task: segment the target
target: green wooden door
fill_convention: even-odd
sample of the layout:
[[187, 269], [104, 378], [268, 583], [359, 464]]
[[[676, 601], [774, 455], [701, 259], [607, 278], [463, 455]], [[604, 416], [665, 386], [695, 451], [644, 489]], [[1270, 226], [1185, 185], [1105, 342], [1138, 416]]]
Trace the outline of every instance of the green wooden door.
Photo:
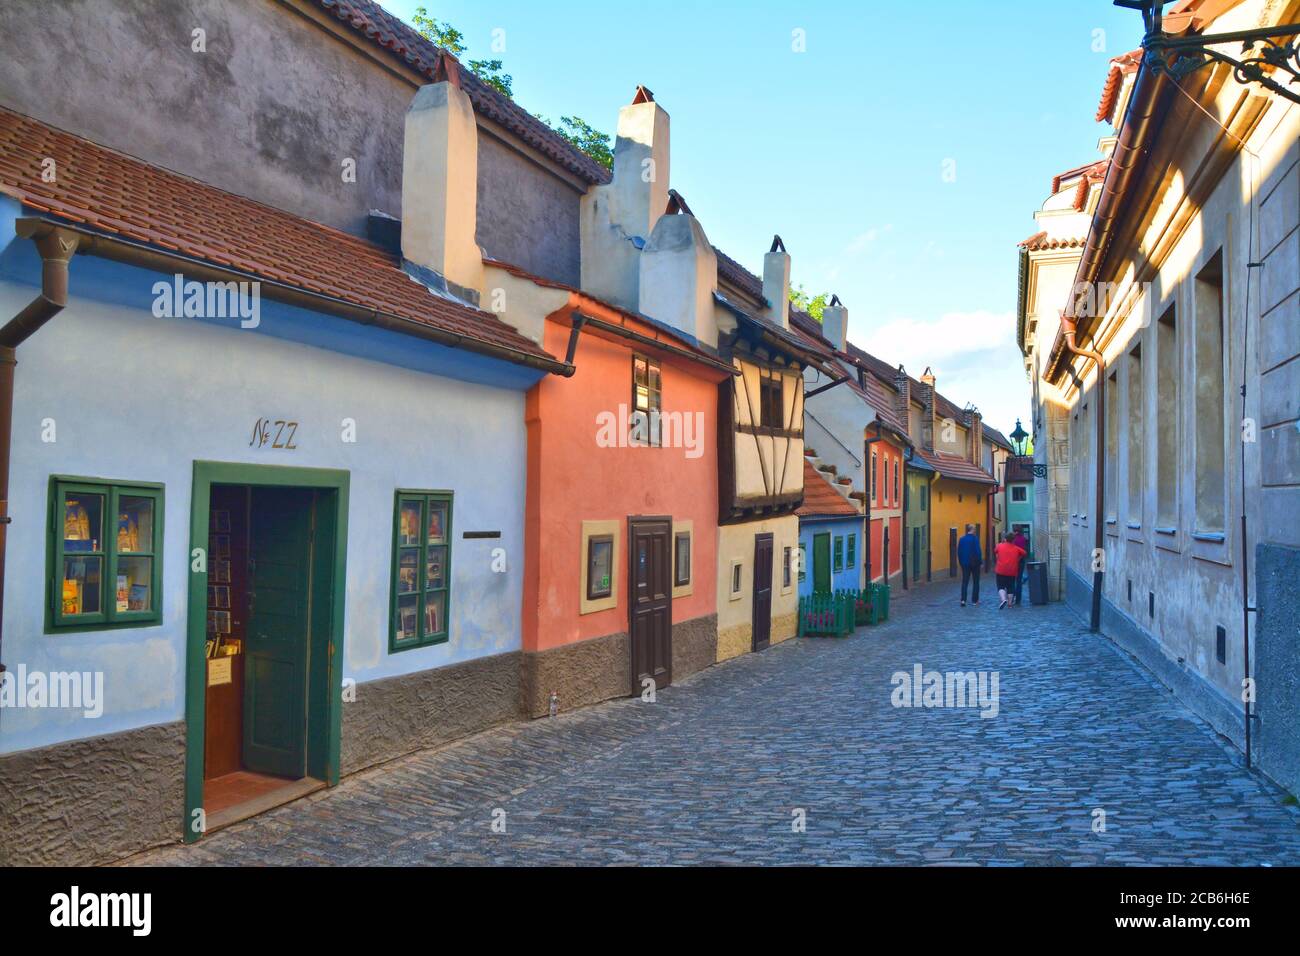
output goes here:
[[827, 533], [814, 535], [813, 544], [813, 592], [829, 593], [831, 589], [831, 535]]
[[248, 770], [295, 778], [306, 775], [307, 684], [311, 554], [310, 546], [312, 501], [310, 490], [257, 486], [252, 490], [249, 558], [250, 570], [249, 619], [245, 665], [243, 763]]

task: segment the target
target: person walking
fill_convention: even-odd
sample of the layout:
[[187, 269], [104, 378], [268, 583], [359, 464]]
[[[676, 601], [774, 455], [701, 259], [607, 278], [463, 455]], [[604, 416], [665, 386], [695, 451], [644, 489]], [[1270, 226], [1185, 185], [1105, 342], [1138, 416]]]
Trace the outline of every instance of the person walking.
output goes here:
[[974, 584], [971, 593], [971, 605], [979, 605], [980, 569], [983, 559], [980, 543], [973, 524], [966, 524], [964, 536], [959, 540], [957, 547], [957, 557], [962, 573], [961, 596], [961, 606], [966, 606], [968, 589], [968, 584]]
[[1026, 551], [1013, 543], [1013, 536], [1011, 532], [1003, 534], [1003, 539], [995, 548], [995, 571], [1000, 600], [999, 610], [1007, 606], [1009, 601], [1014, 605], [1016, 599], [1015, 592], [1016, 578]]
[[1022, 590], [1024, 582], [1029, 544], [1027, 539], [1021, 530], [1015, 529], [1012, 543], [1023, 550], [1025, 554], [1021, 559], [1019, 569], [1016, 576], [1014, 591], [1014, 602], [1017, 606], [1022, 602]]

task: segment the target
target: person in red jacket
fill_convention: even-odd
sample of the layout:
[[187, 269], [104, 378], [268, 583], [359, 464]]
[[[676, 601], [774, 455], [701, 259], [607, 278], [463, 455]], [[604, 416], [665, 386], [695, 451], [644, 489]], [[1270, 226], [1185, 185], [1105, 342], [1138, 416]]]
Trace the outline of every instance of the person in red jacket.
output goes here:
[[995, 560], [995, 570], [1000, 600], [999, 610], [1006, 606], [1009, 600], [1014, 604], [1015, 599], [1014, 590], [1022, 560], [1027, 552], [1012, 542], [1013, 534], [1008, 532], [1003, 535], [1003, 540], [997, 544], [994, 550]]

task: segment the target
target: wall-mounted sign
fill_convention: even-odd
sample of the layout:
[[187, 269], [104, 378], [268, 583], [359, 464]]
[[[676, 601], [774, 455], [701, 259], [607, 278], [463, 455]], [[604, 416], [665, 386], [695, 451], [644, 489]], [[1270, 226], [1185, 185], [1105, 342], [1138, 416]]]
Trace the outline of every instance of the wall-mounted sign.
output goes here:
[[272, 449], [287, 450], [296, 450], [295, 438], [299, 423], [295, 421], [279, 420], [272, 420], [264, 417], [258, 419], [254, 426], [249, 446], [257, 448], [267, 447]]

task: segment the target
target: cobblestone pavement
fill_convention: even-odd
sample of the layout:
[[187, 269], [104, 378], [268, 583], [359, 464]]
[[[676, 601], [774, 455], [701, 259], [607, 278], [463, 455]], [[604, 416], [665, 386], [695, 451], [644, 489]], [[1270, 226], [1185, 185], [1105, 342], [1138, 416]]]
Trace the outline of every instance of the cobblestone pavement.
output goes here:
[[[656, 704], [625, 700], [490, 731], [437, 751], [422, 752], [345, 780], [340, 786], [214, 834], [193, 847], [169, 847], [130, 859], [147, 864], [991, 864], [1300, 864], [1300, 816], [1275, 788], [1244, 770], [1240, 758], [1130, 658], [1085, 628], [1063, 605], [996, 610], [994, 605], [960, 608], [949, 585], [935, 586], [896, 598], [891, 621], [844, 639], [797, 639], [709, 669], [659, 693]], [[985, 720], [975, 708], [894, 708], [890, 675], [918, 664], [927, 670], [999, 672], [999, 713]], [[1106, 832], [1093, 833], [1094, 809], [1105, 810]], [[793, 832], [796, 809], [806, 812], [806, 832]], [[492, 831], [495, 809], [504, 811], [505, 833]]]

